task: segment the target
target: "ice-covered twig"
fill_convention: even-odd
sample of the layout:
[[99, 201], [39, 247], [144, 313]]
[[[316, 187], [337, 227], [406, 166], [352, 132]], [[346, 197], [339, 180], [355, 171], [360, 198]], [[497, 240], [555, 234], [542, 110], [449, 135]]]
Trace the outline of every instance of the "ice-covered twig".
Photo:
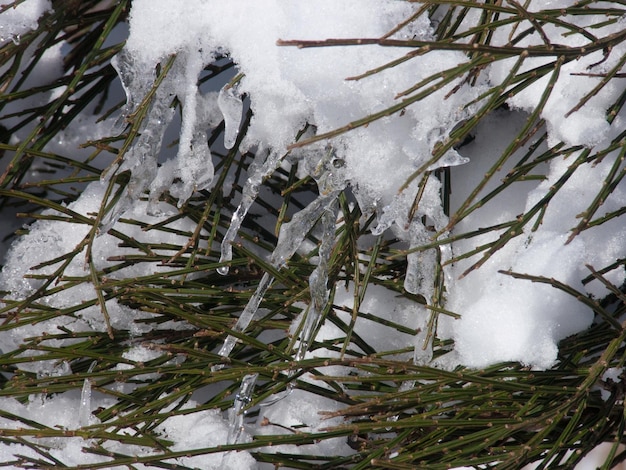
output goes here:
[[237, 444], [243, 431], [243, 421], [245, 414], [244, 408], [250, 403], [255, 384], [258, 377], [257, 373], [244, 376], [238, 393], [236, 394], [233, 407], [231, 410], [229, 431], [227, 440], [227, 444]]
[[434, 248], [422, 251], [414, 249], [430, 242], [431, 240], [430, 234], [420, 220], [413, 220], [409, 226], [410, 248], [409, 253], [407, 256], [407, 267], [404, 285], [405, 290], [410, 293], [423, 296], [429, 303], [432, 297], [434, 288], [434, 272], [436, 260], [436, 254]]
[[[277, 245], [271, 257], [271, 264], [276, 269], [280, 269], [293, 255], [322, 214], [335, 202], [338, 192], [334, 191], [328, 195], [320, 196], [308, 206], [296, 214], [289, 223], [284, 224], [281, 228]], [[254, 294], [248, 302], [232, 330], [243, 333], [253, 319], [266, 291], [274, 280], [273, 276], [265, 272]], [[229, 334], [219, 352], [222, 357], [228, 357], [236, 344], [237, 339]], [[219, 370], [221, 366], [214, 366], [213, 370]]]
[[[249, 374], [244, 376], [238, 393], [236, 394], [233, 406], [230, 410], [229, 429], [227, 439], [227, 444], [236, 444], [240, 441], [244, 428], [244, 419], [246, 412], [245, 408], [251, 401], [254, 387], [259, 374]], [[232, 453], [227, 453], [223, 458], [220, 468], [233, 468], [229, 464], [229, 459]]]
[[[242, 332], [246, 329], [252, 320], [263, 298], [265, 293], [275, 278], [266, 272], [262, 277], [257, 289], [248, 302], [244, 310], [233, 328], [233, 331]], [[219, 351], [219, 355], [223, 357], [228, 357], [237, 343], [237, 338], [229, 334], [224, 343]], [[219, 370], [221, 366], [214, 366], [213, 370]]]
[[309, 279], [310, 292], [311, 298], [311, 305], [300, 336], [300, 343], [295, 358], [297, 362], [303, 359], [313, 339], [313, 335], [319, 323], [322, 314], [328, 302], [330, 292], [327, 286], [328, 278], [328, 264], [334, 243], [335, 239], [336, 223], [338, 207], [336, 199], [323, 214], [321, 220], [322, 230], [321, 241], [319, 251], [319, 262]]
[[[249, 170], [250, 175], [247, 180], [242, 190], [242, 200], [231, 218], [231, 222], [222, 242], [221, 249], [220, 263], [226, 263], [232, 260], [232, 244], [238, 232], [245, 217], [256, 198], [258, 194], [259, 188], [265, 178], [271, 174], [276, 168], [280, 161], [278, 154], [274, 152], [270, 152], [268, 156], [264, 150], [259, 149], [256, 154]], [[223, 266], [217, 269], [218, 274], [227, 275], [229, 271], [229, 266]]]
[[[328, 303], [330, 291], [327, 286], [328, 278], [328, 263], [335, 240], [336, 225], [338, 206], [335, 198], [321, 216], [322, 231], [319, 252], [319, 262], [309, 279], [311, 303], [300, 334], [300, 341], [295, 357], [295, 361], [303, 360], [313, 340], [313, 336], [321, 319], [323, 313]], [[290, 381], [285, 391], [277, 395], [272, 399], [264, 401], [261, 406], [270, 406], [283, 399], [290, 394], [296, 384]], [[291, 379], [296, 374], [296, 370], [289, 370], [287, 379]]]

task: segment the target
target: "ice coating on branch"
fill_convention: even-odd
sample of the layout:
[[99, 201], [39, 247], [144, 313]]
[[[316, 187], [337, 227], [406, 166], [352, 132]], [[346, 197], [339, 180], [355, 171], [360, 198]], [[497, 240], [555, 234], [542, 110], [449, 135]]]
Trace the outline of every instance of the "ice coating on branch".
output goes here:
[[[430, 303], [433, 291], [434, 268], [437, 262], [435, 248], [425, 250], [413, 251], [407, 255], [407, 266], [404, 284], [405, 290], [410, 293], [423, 295], [426, 300]], [[418, 220], [414, 220], [409, 227], [410, 245], [409, 249], [415, 249], [429, 243], [431, 238], [432, 232], [428, 232], [425, 226]]]
[[[282, 225], [276, 247], [270, 258], [270, 262], [275, 269], [280, 269], [293, 255], [321, 216], [335, 201], [337, 194], [336, 192], [329, 195], [319, 197], [305, 208], [296, 214], [291, 221]], [[273, 276], [265, 272], [254, 294], [250, 299], [232, 330], [239, 332], [245, 331], [256, 313], [266, 291], [274, 280]], [[237, 339], [229, 334], [219, 352], [219, 356], [228, 357], [236, 344]], [[220, 365], [214, 368], [219, 369]]]
[[303, 360], [313, 340], [314, 333], [321, 319], [323, 313], [328, 303], [330, 291], [328, 287], [328, 263], [335, 240], [336, 222], [338, 210], [338, 204], [334, 200], [330, 207], [327, 208], [322, 215], [320, 223], [322, 231], [320, 244], [318, 254], [318, 264], [312, 273], [309, 279], [309, 285], [311, 302], [306, 317], [300, 336], [300, 343], [295, 358], [296, 362]]
[[[259, 149], [255, 155], [254, 159], [249, 169], [249, 175], [242, 191], [242, 199], [236, 210], [232, 215], [230, 224], [222, 242], [221, 247], [220, 263], [227, 263], [232, 260], [232, 244], [250, 208], [258, 195], [259, 189], [264, 179], [272, 173], [277, 167], [280, 162], [279, 155], [273, 152], [268, 153], [263, 149]], [[218, 273], [224, 275], [228, 274], [229, 269], [227, 265], [217, 268]]]
[[232, 149], [235, 144], [239, 131], [239, 127], [241, 122], [243, 110], [243, 102], [241, 97], [237, 93], [236, 87], [228, 84], [220, 90], [218, 98], [218, 106], [224, 118], [225, 129], [224, 142], [225, 149]]
[[[265, 271], [262, 277], [255, 292], [246, 305], [246, 306], [232, 329], [236, 332], [244, 332], [251, 322], [254, 317], [265, 294], [275, 278]], [[237, 342], [237, 338], [232, 335], [228, 335], [218, 353], [221, 357], [228, 357], [234, 348]], [[222, 368], [221, 364], [213, 367], [214, 371]]]
[[[86, 378], [84, 381], [83, 386], [81, 390], [81, 398], [79, 410], [78, 414], [79, 416], [78, 420], [79, 424], [79, 427], [88, 426], [91, 422], [91, 402], [92, 390], [91, 386], [92, 384], [90, 379]], [[97, 362], [93, 361], [87, 371], [89, 373], [93, 372], [93, 368], [94, 369]]]
[[239, 443], [244, 430], [243, 421], [245, 414], [245, 407], [251, 402], [255, 384], [258, 377], [257, 373], [245, 375], [242, 381], [239, 392], [235, 395], [234, 406], [230, 411], [229, 430], [227, 440], [227, 444], [234, 444]]

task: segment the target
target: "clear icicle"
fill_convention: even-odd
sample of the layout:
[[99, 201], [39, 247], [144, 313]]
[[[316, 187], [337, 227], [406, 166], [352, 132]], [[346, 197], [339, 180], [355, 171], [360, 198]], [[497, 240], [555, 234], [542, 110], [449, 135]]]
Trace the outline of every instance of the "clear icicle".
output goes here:
[[429, 328], [428, 324], [431, 316], [431, 311], [420, 305], [416, 305], [416, 312], [415, 316], [418, 320], [416, 327], [418, 332], [414, 338], [414, 346], [413, 363], [416, 365], [428, 365], [432, 360], [433, 354], [432, 341], [432, 337], [429, 337]]
[[335, 199], [328, 209], [323, 214], [321, 219], [322, 231], [319, 253], [319, 262], [309, 279], [310, 292], [311, 296], [311, 306], [307, 315], [303, 329], [300, 338], [300, 343], [294, 360], [299, 361], [303, 360], [312, 342], [314, 333], [319, 323], [322, 314], [328, 302], [330, 292], [327, 286], [328, 278], [328, 263], [335, 240], [336, 222], [338, 205]]
[[239, 132], [243, 111], [243, 102], [235, 86], [227, 83], [220, 91], [218, 97], [218, 106], [224, 118], [225, 129], [224, 136], [224, 145], [226, 149], [233, 149]]
[[[276, 168], [280, 162], [279, 156], [274, 151], [267, 155], [264, 150], [259, 149], [249, 170], [250, 175], [247, 180], [242, 191], [242, 200], [231, 218], [231, 222], [222, 242], [221, 249], [220, 263], [229, 263], [232, 259], [232, 243], [236, 236], [247, 213], [258, 195], [259, 188], [265, 178], [271, 174]], [[223, 266], [217, 269], [218, 274], [227, 275], [229, 271], [229, 266]]]
[[[276, 247], [271, 257], [271, 264], [276, 269], [280, 269], [293, 255], [322, 214], [335, 202], [338, 193], [336, 191], [325, 196], [320, 196], [305, 208], [296, 214], [290, 222], [282, 225]], [[265, 293], [275, 278], [268, 273], [264, 273], [255, 293], [250, 299], [232, 330], [239, 332], [245, 331], [256, 313]], [[228, 357], [237, 343], [237, 339], [233, 335], [228, 335], [218, 354], [223, 357]], [[214, 371], [221, 369], [221, 365], [212, 367]]]
[[322, 215], [336, 201], [339, 191], [335, 191], [318, 197], [304, 209], [294, 215], [291, 221], [282, 225], [280, 231], [277, 245], [271, 257], [272, 265], [278, 268], [285, 264], [293, 255], [309, 232]]
[[[117, 167], [110, 168], [103, 173], [103, 179], [107, 180], [113, 176], [127, 170], [131, 170], [131, 178], [120, 200], [116, 205], [103, 219], [100, 232], [105, 233], [112, 227], [124, 211], [128, 209], [132, 201], [140, 197], [153, 181], [157, 174], [157, 157], [160, 151], [165, 132], [176, 111], [169, 104], [174, 93], [171, 75], [165, 78], [161, 86], [157, 89], [147, 116], [140, 131], [140, 136], [124, 156], [124, 161]], [[132, 72], [134, 64], [128, 54], [120, 52], [117, 57], [117, 68], [123, 81], [127, 96], [127, 110], [134, 110], [138, 97], [143, 97], [149, 88], [146, 83], [148, 75]]]
[[203, 63], [202, 58], [191, 54], [185, 54], [180, 60], [181, 64], [175, 71], [174, 77], [177, 83], [177, 95], [182, 103], [182, 119], [179, 146], [176, 158], [177, 162], [177, 174], [180, 178], [180, 182], [173, 189], [174, 195], [179, 199], [178, 206], [181, 207], [191, 196], [194, 191], [208, 188], [214, 179], [214, 169], [211, 157], [206, 130], [209, 125], [206, 119], [202, 119], [204, 113], [200, 106], [205, 106], [205, 101], [200, 93], [195, 79], [189, 81], [189, 77], [198, 77], [203, 69]]
[[[87, 426], [90, 424], [91, 408], [91, 396], [92, 392], [91, 385], [91, 381], [89, 378], [85, 378], [81, 392], [81, 398], [78, 415], [78, 423], [79, 427]], [[94, 370], [97, 361], [93, 361], [89, 367], [87, 372], [90, 373]]]
[[[256, 291], [250, 299], [241, 315], [233, 328], [234, 331], [239, 332], [243, 332], [248, 326], [252, 320], [263, 298], [265, 293], [275, 278], [266, 272], [261, 279]], [[228, 357], [237, 343], [237, 338], [229, 334], [224, 343], [219, 351], [219, 355], [223, 357]], [[215, 366], [212, 370], [219, 370], [221, 366]]]
[[154, 78], [152, 71], [148, 71], [148, 66], [139, 71], [138, 65], [131, 55], [126, 49], [123, 49], [111, 59], [111, 64], [116, 71], [119, 77], [126, 96], [126, 102], [124, 111], [114, 124], [114, 131], [121, 132], [126, 124], [125, 120], [127, 116], [135, 110], [138, 104], [147, 93]]
[[[327, 286], [328, 278], [328, 263], [335, 240], [335, 236], [338, 205], [335, 198], [321, 216], [322, 231], [319, 252], [319, 262], [309, 279], [311, 302], [300, 336], [300, 341], [295, 357], [296, 362], [303, 360], [313, 340], [313, 336], [321, 319], [322, 314], [328, 303], [330, 292]], [[261, 406], [270, 406], [287, 397], [295, 386], [295, 382], [289, 382], [285, 391], [262, 403]], [[289, 380], [295, 375], [296, 371], [292, 370], [288, 372]]]
[[236, 394], [233, 407], [231, 411], [229, 431], [227, 440], [227, 444], [234, 444], [238, 443], [244, 429], [243, 426], [243, 421], [245, 414], [244, 408], [251, 402], [254, 387], [259, 374], [249, 374], [244, 376], [238, 393]]
[[[236, 394], [233, 407], [230, 410], [229, 429], [227, 439], [227, 444], [235, 444], [239, 443], [244, 429], [244, 419], [246, 412], [245, 407], [251, 402], [254, 389], [258, 374], [249, 374], [244, 376], [238, 393]], [[220, 468], [231, 468], [229, 461], [231, 454], [229, 451], [222, 460]]]
[[[433, 295], [434, 283], [434, 272], [436, 261], [436, 250], [434, 248], [422, 251], [413, 251], [407, 255], [407, 266], [404, 284], [405, 290], [411, 294], [422, 295], [429, 301]], [[410, 225], [409, 229], [410, 243], [410, 250], [415, 249], [431, 241], [429, 233], [420, 220], [413, 220]]]

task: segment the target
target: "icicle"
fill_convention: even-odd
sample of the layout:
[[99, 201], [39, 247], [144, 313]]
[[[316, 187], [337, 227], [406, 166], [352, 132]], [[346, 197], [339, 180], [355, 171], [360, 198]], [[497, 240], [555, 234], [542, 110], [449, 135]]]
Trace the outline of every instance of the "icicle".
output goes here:
[[233, 149], [239, 132], [243, 111], [243, 102], [235, 87], [229, 83], [220, 90], [218, 97], [218, 106], [223, 115], [225, 127], [224, 138], [224, 145], [226, 149]]
[[300, 337], [300, 343], [295, 358], [296, 362], [303, 360], [305, 355], [308, 350], [313, 339], [314, 333], [319, 323], [322, 314], [328, 302], [330, 292], [327, 286], [328, 278], [328, 263], [335, 240], [336, 222], [338, 207], [335, 199], [330, 206], [323, 214], [321, 219], [322, 231], [319, 253], [319, 262], [309, 279], [309, 283], [311, 296], [311, 306], [307, 315]]
[[[239, 443], [244, 429], [244, 418], [246, 414], [245, 408], [251, 401], [254, 387], [259, 374], [249, 374], [244, 376], [238, 393], [236, 394], [233, 406], [229, 411], [229, 428], [226, 445], [230, 445]], [[218, 468], [230, 469], [235, 467], [229, 461], [233, 452], [228, 452], [223, 455], [221, 463]]]
[[[156, 91], [148, 115], [144, 121], [138, 139], [126, 153], [123, 161], [119, 166], [107, 169], [102, 178], [106, 180], [117, 174], [127, 170], [131, 170], [131, 178], [120, 200], [116, 205], [103, 219], [100, 229], [100, 233], [105, 233], [112, 227], [123, 212], [129, 208], [130, 204], [146, 191], [157, 175], [157, 159], [165, 132], [175, 113], [174, 109], [169, 106], [174, 92], [174, 82], [170, 74]], [[118, 61], [119, 72], [126, 82], [124, 86], [127, 91], [128, 109], [135, 110], [130, 106], [136, 106], [136, 97], [144, 95], [149, 87], [145, 83], [145, 74], [131, 73], [134, 64], [128, 54], [120, 54]], [[177, 61], [173, 66], [179, 66]]]
[[[248, 327], [254, 316], [265, 293], [275, 278], [266, 272], [261, 279], [256, 291], [247, 304], [234, 327], [233, 330], [237, 332], [242, 332]], [[223, 357], [228, 357], [232, 351], [237, 342], [237, 338], [229, 334], [224, 343], [219, 351], [219, 355]], [[220, 366], [214, 366], [212, 370], [214, 371], [223, 368]]]
[[[338, 192], [334, 192], [324, 196], [320, 196], [303, 210], [294, 215], [291, 221], [282, 225], [276, 247], [271, 257], [270, 262], [275, 269], [279, 269], [291, 258], [306, 236], [311, 230], [324, 211], [335, 202]], [[266, 291], [274, 280], [273, 276], [266, 272], [263, 276], [254, 295], [253, 294], [232, 330], [243, 333], [252, 320]], [[222, 357], [228, 357], [237, 343], [237, 339], [229, 334], [219, 352]], [[221, 369], [221, 365], [213, 367], [213, 371]]]
[[[335, 240], [336, 223], [338, 206], [335, 198], [321, 216], [322, 232], [319, 253], [319, 262], [309, 279], [311, 302], [300, 336], [300, 342], [295, 357], [295, 361], [303, 360], [309, 348], [323, 312], [328, 302], [330, 292], [327, 287], [328, 277], [328, 263]], [[260, 406], [270, 406], [287, 397], [295, 387], [295, 383], [290, 381], [286, 390], [263, 402]], [[295, 375], [296, 370], [290, 370], [287, 375], [289, 380]]]
[[212, 183], [214, 176], [214, 169], [211, 157], [206, 130], [210, 124], [203, 118], [205, 113], [200, 107], [206, 104], [200, 93], [196, 81], [203, 68], [203, 62], [201, 56], [186, 53], [177, 59], [182, 63], [174, 72], [172, 78], [175, 82], [177, 95], [182, 104], [182, 119], [180, 137], [177, 156], [177, 176], [182, 180], [171, 189], [173, 195], [179, 199], [177, 207], [181, 207], [190, 198], [194, 191], [208, 188]]
[[[404, 284], [404, 288], [408, 293], [423, 295], [428, 301], [432, 297], [434, 286], [434, 272], [436, 260], [436, 253], [434, 248], [422, 251], [413, 251], [407, 255], [407, 266]], [[413, 220], [410, 225], [409, 229], [410, 243], [410, 250], [413, 250], [431, 241], [429, 233], [424, 226], [419, 220]]]
[[[85, 378], [81, 392], [81, 398], [80, 405], [78, 413], [78, 423], [79, 427], [87, 426], [90, 424], [91, 410], [91, 381], [89, 378]], [[90, 365], [88, 369], [87, 373], [92, 373], [95, 367], [97, 361], [93, 361]]]
[[154, 79], [153, 69], [151, 70], [146, 66], [141, 67], [141, 71], [135, 60], [126, 49], [123, 49], [111, 59], [111, 64], [116, 71], [119, 77], [126, 96], [126, 103], [123, 112], [119, 118], [115, 121], [114, 126], [115, 133], [121, 132], [126, 123], [125, 120], [127, 116], [135, 110], [138, 104], [147, 93]]
[[233, 407], [231, 411], [229, 431], [227, 440], [227, 444], [234, 444], [238, 443], [243, 430], [243, 421], [245, 414], [244, 408], [251, 402], [254, 388], [258, 375], [257, 373], [244, 376], [240, 389], [235, 398]]
[[278, 268], [285, 264], [287, 260], [291, 258], [304, 239], [324, 212], [335, 202], [339, 192], [334, 191], [326, 195], [320, 196], [302, 210], [294, 215], [291, 221], [281, 226], [278, 242], [271, 258], [273, 265]]
[[[222, 242], [221, 249], [220, 263], [226, 263], [232, 260], [232, 244], [238, 232], [245, 217], [256, 198], [262, 181], [274, 171], [280, 162], [278, 154], [271, 152], [267, 158], [264, 151], [259, 149], [249, 170], [250, 175], [247, 180], [242, 191], [242, 200], [231, 218], [231, 222]], [[218, 274], [227, 275], [229, 271], [229, 266], [223, 266], [217, 269]]]

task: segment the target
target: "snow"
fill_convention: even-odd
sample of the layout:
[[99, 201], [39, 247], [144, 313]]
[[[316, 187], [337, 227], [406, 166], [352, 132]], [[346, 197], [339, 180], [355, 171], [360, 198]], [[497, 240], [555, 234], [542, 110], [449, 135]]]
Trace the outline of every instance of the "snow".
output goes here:
[[[129, 18], [130, 34], [124, 50], [113, 61], [127, 96], [125, 116], [131, 115], [156, 80], [156, 65], [171, 62], [171, 70], [157, 91], [138, 138], [119, 166], [109, 170], [102, 181], [89, 184], [78, 200], [58, 210], [47, 210], [11, 248], [0, 273], [0, 290], [10, 291], [9, 299], [25, 299], [45, 282], [27, 274], [51, 274], [63, 261], [36, 267], [74, 252], [65, 269], [66, 276], [88, 276], [84, 241], [96, 233], [90, 223], [68, 225], [54, 218], [69, 210], [86, 219], [98, 211], [112, 176], [129, 169], [133, 176], [127, 190], [94, 239], [91, 259], [97, 271], [116, 265], [109, 257], [136, 251], [122, 247], [110, 228], [142, 243], [184, 245], [196, 226], [184, 218], [167, 224], [168, 230], [144, 230], [124, 222], [130, 218], [150, 225], [165, 221], [178, 209], [158, 200], [167, 188], [180, 207], [198, 190], [212, 190], [216, 172], [206, 133], [225, 121], [224, 148], [231, 149], [236, 142], [247, 99], [254, 116], [241, 149], [257, 149], [241, 199], [221, 248], [221, 274], [227, 274], [235, 238], [266, 177], [285, 162], [284, 155], [300, 163], [298, 178], [313, 177], [320, 196], [282, 225], [277, 245], [268, 262], [278, 270], [308, 241], [304, 239], [322, 216], [324, 223], [318, 265], [310, 279], [312, 307], [293, 321], [292, 334], [302, 325], [297, 360], [323, 354], [338, 358], [337, 351], [308, 349], [312, 342], [340, 338], [344, 333], [329, 322], [319, 324], [329, 298], [326, 267], [334, 238], [337, 194], [349, 187], [364, 214], [377, 216], [371, 235], [394, 236], [411, 249], [429, 242], [437, 232], [440, 239], [511, 221], [519, 214], [543, 208], [478, 269], [470, 269], [483, 254], [455, 261], [445, 268], [447, 308], [461, 317], [439, 316], [437, 336], [454, 340], [454, 350], [431, 363], [426, 308], [376, 284], [369, 287], [359, 309], [417, 332], [411, 336], [371, 320], [359, 320], [354, 331], [376, 349], [393, 350], [415, 346], [414, 362], [450, 369], [462, 365], [478, 369], [503, 361], [515, 361], [540, 370], [556, 366], [559, 341], [590, 326], [594, 312], [574, 297], [551, 286], [513, 277], [513, 273], [558, 280], [585, 295], [601, 298], [608, 292], [599, 282], [582, 283], [590, 273], [585, 264], [602, 267], [626, 257], [626, 227], [619, 217], [570, 239], [570, 232], [620, 162], [617, 149], [600, 161], [578, 161], [588, 148], [607, 146], [624, 129], [624, 111], [609, 122], [605, 113], [623, 91], [621, 82], [612, 81], [577, 111], [576, 107], [603, 78], [595, 76], [612, 71], [626, 51], [622, 41], [604, 61], [603, 50], [566, 63], [509, 98], [510, 111], [499, 111], [485, 118], [476, 131], [476, 140], [459, 149], [451, 149], [427, 170], [451, 167], [453, 186], [451, 214], [455, 212], [541, 102], [550, 79], [555, 85], [541, 113], [549, 136], [542, 146], [546, 152], [561, 142], [577, 148], [539, 164], [534, 171], [545, 179], [518, 182], [447, 230], [449, 220], [442, 210], [440, 181], [431, 176], [420, 186], [420, 176], [404, 189], [407, 177], [429, 162], [433, 150], [485, 103], [479, 96], [507, 77], [518, 58], [499, 60], [488, 67], [474, 86], [464, 85], [445, 99], [456, 83], [449, 84], [399, 112], [327, 141], [293, 149], [296, 134], [310, 124], [303, 138], [325, 133], [398, 103], [397, 96], [421, 80], [467, 61], [460, 51], [434, 51], [360, 80], [346, 80], [404, 56], [406, 48], [374, 46], [315, 48], [277, 47], [279, 39], [381, 37], [418, 8], [414, 3], [391, 0], [240, 0], [237, 7], [247, 14], [235, 14], [228, 1], [133, 0]], [[218, 409], [170, 416], [156, 430], [180, 451], [245, 441], [253, 434], [282, 432], [283, 427], [303, 426], [314, 433], [340, 421], [321, 421], [318, 410], [336, 411], [339, 403], [299, 390], [292, 391], [261, 412], [270, 426], [244, 424], [241, 402], [228, 421]], [[7, 397], [0, 400], [3, 410], [48, 425], [77, 430], [92, 418], [84, 407], [111, 406], [113, 398], [97, 395], [85, 381], [82, 393], [33, 398], [25, 405]], [[409, 253], [404, 289], [431, 302], [434, 296], [435, 264], [496, 241], [503, 231], [492, 231], [442, 247]], [[24, 339], [63, 327], [76, 331], [108, 331], [100, 305], [79, 308], [73, 320], [61, 316], [0, 333], [0, 350], [16, 350]], [[0, 41], [19, 40], [51, 6], [49, 1], [28, 0], [0, 15]], [[204, 67], [226, 53], [235, 61], [239, 75], [219, 91], [201, 92], [196, 82]], [[179, 458], [177, 464], [201, 468], [255, 468], [251, 453]], [[65, 309], [96, 297], [96, 288], [87, 282], [65, 288], [41, 300], [54, 309]], [[51, 442], [51, 453], [70, 465], [104, 461], [80, 449], [90, 444], [74, 437]], [[148, 314], [106, 299], [111, 328], [134, 332], [151, 327], [134, 321]], [[173, 96], [183, 104], [178, 154], [158, 165], [165, 133], [175, 116]], [[246, 331], [273, 279], [267, 272], [233, 330]], [[172, 272], [170, 265], [145, 262], [128, 266], [109, 275], [120, 279]], [[333, 301], [338, 319], [349, 324], [355, 296], [353, 282], [336, 290]], [[267, 451], [302, 453], [350, 454], [344, 440], [327, 440], [313, 449], [284, 446]], [[432, 40], [432, 27], [424, 16], [393, 36], [400, 39]], [[119, 371], [158, 356], [158, 352], [138, 345], [125, 352]], [[626, 189], [622, 183], [603, 202], [596, 217], [626, 207]], [[102, 135], [102, 128], [86, 118], [55, 145], [68, 145], [84, 133]], [[544, 32], [558, 44], [583, 47], [586, 39], [548, 25]], [[71, 374], [68, 368], [42, 361], [19, 367], [38, 374]], [[506, 163], [474, 199], [479, 200], [499, 185], [512, 163]], [[14, 453], [36, 456], [32, 448], [0, 445], [0, 461], [9, 461]], [[626, 274], [623, 265], [605, 274], [610, 281], [620, 286]], [[553, 58], [530, 57], [519, 72], [549, 63]], [[248, 402], [257, 375], [249, 375], [240, 396]], [[493, 44], [506, 44], [511, 30], [503, 27], [494, 35]], [[229, 335], [219, 353], [227, 358], [237, 341]], [[542, 44], [539, 35], [528, 35], [516, 47]], [[48, 68], [58, 70], [61, 48], [53, 51]], [[596, 29], [595, 34], [619, 31], [623, 22]], [[423, 195], [416, 213], [408, 216], [419, 191]], [[533, 142], [527, 142], [510, 161], [518, 161]], [[551, 9], [567, 6], [571, 1], [549, 1]], [[173, 251], [155, 249], [155, 256], [172, 256]], [[2, 418], [1, 427], [15, 427], [15, 421]], [[82, 405], [81, 413], [67, 414], [65, 410]], [[189, 400], [183, 410], [199, 405]], [[538, 9], [544, 2], [529, 2]], [[346, 373], [340, 366], [331, 372]]]
[[45, 13], [51, 10], [52, 6], [50, 0], [27, 0], [4, 11], [0, 17], [0, 43], [11, 40], [19, 44], [20, 36], [36, 28], [39, 18]]

